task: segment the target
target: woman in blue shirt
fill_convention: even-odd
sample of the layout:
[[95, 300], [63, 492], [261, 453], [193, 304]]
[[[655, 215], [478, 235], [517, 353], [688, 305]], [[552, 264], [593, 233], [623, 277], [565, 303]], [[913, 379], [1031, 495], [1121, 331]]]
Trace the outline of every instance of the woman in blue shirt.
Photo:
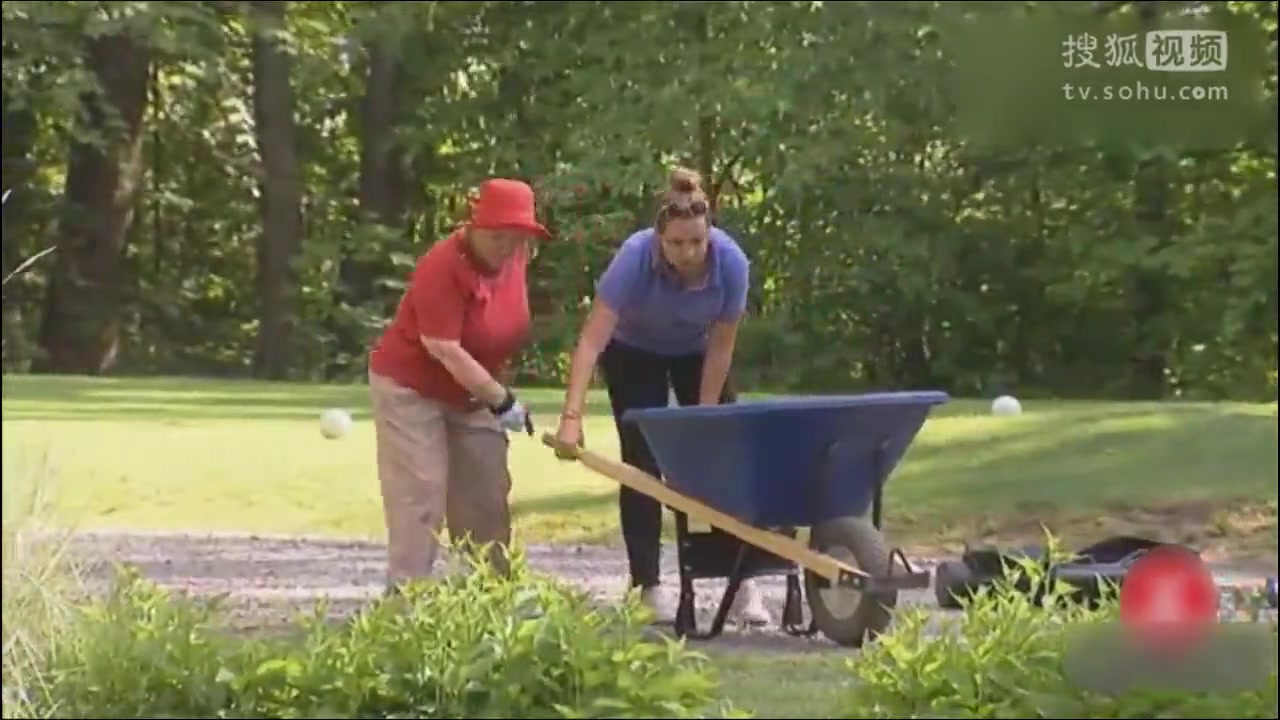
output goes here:
[[[635, 426], [624, 426], [619, 419], [630, 408], [665, 407], [672, 391], [681, 405], [729, 403], [736, 399], [727, 380], [740, 321], [745, 311], [749, 278], [749, 261], [735, 240], [709, 221], [709, 203], [696, 172], [681, 168], [672, 173], [669, 190], [662, 196], [653, 227], [635, 233], [624, 242], [599, 280], [596, 297], [574, 352], [557, 439], [568, 446], [578, 445], [582, 439], [582, 411], [591, 378], [598, 361], [605, 381], [620, 441], [622, 460], [657, 477], [661, 474], [642, 434]], [[620, 491], [620, 520], [629, 560], [632, 587], [640, 588], [641, 598], [662, 621], [673, 617], [673, 603], [659, 591], [662, 507], [658, 501], [624, 486]], [[733, 609], [740, 620], [757, 625], [770, 619], [755, 583], [743, 582]]]

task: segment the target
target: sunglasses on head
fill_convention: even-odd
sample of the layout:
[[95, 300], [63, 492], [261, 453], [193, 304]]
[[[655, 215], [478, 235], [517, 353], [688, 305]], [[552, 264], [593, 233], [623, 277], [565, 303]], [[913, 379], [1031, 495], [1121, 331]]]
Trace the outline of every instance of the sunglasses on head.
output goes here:
[[701, 199], [682, 198], [668, 202], [662, 209], [662, 216], [668, 218], [692, 218], [704, 216], [708, 211], [708, 205], [706, 201]]

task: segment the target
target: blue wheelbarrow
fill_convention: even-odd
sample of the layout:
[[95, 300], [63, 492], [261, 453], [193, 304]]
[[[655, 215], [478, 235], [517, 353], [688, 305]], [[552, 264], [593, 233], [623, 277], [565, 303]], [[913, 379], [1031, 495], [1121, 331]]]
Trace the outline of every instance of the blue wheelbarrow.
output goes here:
[[[934, 408], [950, 399], [942, 392], [901, 392], [845, 396], [794, 398], [720, 405], [653, 408], [628, 411], [622, 419], [640, 426], [664, 479], [581, 448], [565, 448], [549, 433], [542, 442], [596, 472], [655, 499], [672, 509], [676, 517], [680, 599], [674, 629], [678, 636], [703, 639], [718, 636], [744, 578], [785, 574], [788, 588], [782, 619], [783, 630], [795, 635], [821, 634], [837, 644], [856, 648], [885, 630], [900, 590], [928, 588], [930, 573], [916, 571], [900, 549], [890, 547], [881, 530], [883, 486]], [[697, 630], [693, 581], [712, 578], [729, 580], [709, 633]], [[803, 622], [800, 575], [812, 618], [806, 626]], [[693, 532], [688, 525], [691, 518], [712, 527], [710, 532]], [[809, 528], [807, 545], [799, 539], [800, 528]]]

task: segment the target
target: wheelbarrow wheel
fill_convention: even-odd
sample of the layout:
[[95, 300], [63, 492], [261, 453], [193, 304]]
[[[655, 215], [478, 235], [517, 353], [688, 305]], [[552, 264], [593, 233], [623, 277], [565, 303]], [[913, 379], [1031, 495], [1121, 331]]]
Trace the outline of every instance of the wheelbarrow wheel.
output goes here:
[[[888, 627], [891, 612], [897, 601], [897, 591], [887, 591], [873, 595], [850, 588], [834, 586], [810, 571], [805, 571], [806, 591], [815, 626], [826, 638], [843, 646], [858, 647], [875, 638]], [[891, 552], [883, 535], [867, 517], [847, 517], [825, 522], [812, 528], [809, 545], [813, 549], [873, 575], [884, 575], [890, 571]]]

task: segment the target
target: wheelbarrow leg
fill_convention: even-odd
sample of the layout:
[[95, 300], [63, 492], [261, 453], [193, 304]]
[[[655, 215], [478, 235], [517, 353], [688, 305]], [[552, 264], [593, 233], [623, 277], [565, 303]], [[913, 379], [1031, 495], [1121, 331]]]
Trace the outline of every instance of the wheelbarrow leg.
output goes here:
[[697, 626], [695, 594], [692, 579], [688, 573], [682, 572], [680, 602], [676, 615], [675, 630], [678, 636], [701, 640], [714, 639], [722, 634], [730, 611], [745, 578], [746, 562], [750, 548], [744, 543], [737, 551], [730, 572], [726, 589], [719, 603], [710, 629], [705, 632], [700, 632]]
[[786, 580], [786, 597], [781, 624], [787, 634], [797, 637], [811, 637], [819, 632], [816, 621], [811, 620], [807, 627], [803, 621], [803, 594], [799, 574], [788, 574]]
[[734, 603], [744, 578], [744, 573], [749, 546], [744, 543], [740, 545], [733, 563], [726, 590], [722, 597], [710, 631], [705, 637], [712, 638], [719, 636], [722, 632], [730, 610]]
[[680, 588], [678, 605], [674, 623], [674, 629], [678, 637], [697, 636], [696, 601], [691, 570], [688, 559], [689, 545], [687, 516], [680, 512], [675, 512], [677, 535], [677, 550], [680, 579]]
[[735, 552], [728, 578], [728, 585], [717, 609], [711, 628], [706, 632], [699, 632], [696, 615], [696, 596], [693, 582], [695, 574], [690, 554], [693, 550], [689, 532], [687, 516], [683, 513], [676, 513], [677, 532], [679, 545], [680, 587], [680, 597], [674, 625], [677, 636], [701, 640], [713, 639], [721, 634], [742, 583], [745, 578], [746, 562], [750, 547], [745, 543], [741, 543]]
[[[748, 579], [765, 575], [786, 574], [788, 590], [781, 626], [802, 624], [801, 571], [794, 562], [779, 557], [721, 531], [693, 532], [689, 529], [688, 518], [685, 513], [675, 512], [680, 576], [680, 597], [674, 624], [675, 633], [681, 637], [701, 640], [715, 638], [722, 633], [744, 582]], [[727, 586], [719, 601], [711, 626], [705, 633], [698, 628], [694, 582], [699, 579], [727, 579]], [[783, 529], [783, 535], [796, 536], [794, 529]]]

